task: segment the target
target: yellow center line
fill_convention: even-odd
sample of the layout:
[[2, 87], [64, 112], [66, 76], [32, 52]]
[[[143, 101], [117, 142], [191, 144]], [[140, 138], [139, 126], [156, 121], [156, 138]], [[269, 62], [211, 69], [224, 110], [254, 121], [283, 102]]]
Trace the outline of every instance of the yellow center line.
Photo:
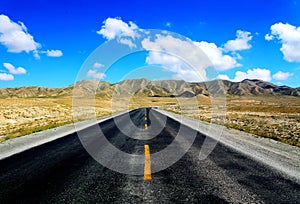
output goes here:
[[150, 153], [149, 145], [144, 145], [145, 153], [145, 159], [144, 174], [144, 180], [152, 180], [151, 172], [151, 168]]
[[[144, 120], [147, 121], [147, 116], [146, 109], [145, 110], [145, 116]], [[144, 126], [145, 126], [145, 129], [148, 129], [148, 125], [147, 122], [146, 122]]]

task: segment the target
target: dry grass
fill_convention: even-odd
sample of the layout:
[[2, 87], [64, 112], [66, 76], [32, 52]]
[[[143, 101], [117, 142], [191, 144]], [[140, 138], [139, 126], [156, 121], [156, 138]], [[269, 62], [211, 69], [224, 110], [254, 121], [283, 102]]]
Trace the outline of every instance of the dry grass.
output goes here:
[[[226, 126], [232, 128], [247, 132], [255, 135], [270, 138], [292, 145], [300, 147], [300, 97], [287, 97], [233, 97], [227, 98], [227, 110], [222, 117], [222, 111], [213, 113], [211, 105], [199, 105], [199, 114], [195, 114], [195, 111], [187, 109], [183, 110], [178, 107], [170, 107], [166, 109], [173, 112], [179, 113], [208, 122], [215, 122]], [[222, 120], [216, 120], [214, 117], [219, 115]]]
[[[73, 122], [72, 97], [68, 97], [66, 98], [34, 98], [12, 99], [0, 99], [0, 142], [9, 139], [13, 138], [56, 127], [71, 123]], [[96, 100], [94, 104], [95, 109], [94, 116], [99, 117], [111, 114], [110, 103], [104, 100]], [[85, 112], [81, 110], [79, 117], [76, 119], [80, 120], [89, 119], [89, 117], [85, 117]]]
[[76, 108], [76, 117], [73, 118], [73, 101], [72, 97], [67, 97], [63, 98], [31, 98], [9, 99], [0, 99], [0, 142], [9, 139], [56, 127], [82, 120], [90, 119], [95, 117], [99, 117], [126, 110], [140, 107], [161, 106], [177, 105], [178, 101], [174, 98], [148, 97], [143, 98], [135, 97], [128, 101], [122, 98], [111, 101], [111, 100], [104, 98], [89, 99], [85, 98], [77, 99], [74, 104]]
[[[128, 101], [122, 98], [112, 101], [108, 99], [100, 98], [93, 100], [84, 99], [76, 101], [77, 113], [75, 121], [88, 119], [94, 117], [99, 117], [124, 110], [141, 107], [162, 106], [167, 110], [209, 122], [214, 122], [222, 124], [226, 126], [254, 134], [259, 136], [271, 138], [291, 145], [300, 146], [300, 97], [233, 97], [227, 98], [227, 101], [217, 100], [212, 100], [208, 97], [200, 96], [196, 100], [187, 98], [157, 97], [133, 97]], [[39, 98], [17, 99], [0, 99], [0, 141], [29, 134], [35, 132], [59, 126], [73, 122], [72, 97], [64, 98]], [[227, 107], [227, 112], [221, 112], [225, 110], [224, 103]], [[212, 108], [211, 104], [215, 104]]]

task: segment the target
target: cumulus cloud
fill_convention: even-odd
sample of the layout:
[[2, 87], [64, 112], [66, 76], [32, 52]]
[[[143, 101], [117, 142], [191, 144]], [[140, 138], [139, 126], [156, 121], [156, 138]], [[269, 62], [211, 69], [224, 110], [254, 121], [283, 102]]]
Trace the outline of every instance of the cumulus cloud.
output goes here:
[[27, 29], [24, 23], [20, 22], [16, 23], [10, 20], [11, 19], [7, 16], [2, 14], [0, 16], [0, 43], [7, 47], [8, 52], [21, 53], [19, 52], [26, 51], [24, 52], [36, 51], [40, 46], [40, 44], [36, 42], [35, 41], [32, 35], [27, 32]]
[[269, 81], [273, 78], [271, 78], [271, 74], [270, 70], [263, 68], [255, 68], [251, 70], [252, 69], [250, 69], [245, 72], [239, 71], [238, 70], [235, 74], [235, 78], [231, 81], [237, 81], [235, 82], [241, 81], [245, 79], [257, 79], [265, 81]]
[[[193, 81], [206, 80], [206, 73], [205, 69], [208, 67], [213, 67], [217, 70], [227, 70], [232, 68], [241, 66], [234, 57], [223, 53], [223, 49], [216, 46], [216, 44], [203, 41], [199, 42], [192, 41], [176, 38], [166, 33], [163, 35], [158, 34], [154, 40], [147, 38], [142, 41], [142, 45], [145, 49], [150, 51], [149, 55], [146, 62], [149, 64], [150, 63], [160, 64], [164, 67], [169, 67], [169, 71], [176, 72], [178, 73], [177, 76], [182, 76], [186, 80]], [[176, 55], [176, 57], [172, 56], [167, 56], [163, 54], [155, 54], [151, 53], [152, 49], [153, 50], [165, 51]], [[191, 67], [195, 67], [196, 71], [192, 69], [180, 60], [181, 58], [185, 59]]]
[[48, 50], [44, 52], [48, 55], [46, 56], [53, 57], [59, 57], [63, 56], [63, 54], [61, 50]]
[[249, 41], [251, 41], [253, 37], [250, 32], [239, 30], [237, 30], [236, 35], [236, 39], [234, 40], [230, 40], [225, 43], [224, 48], [225, 50], [232, 51], [237, 51], [250, 49], [252, 47], [250, 43], [249, 45]]
[[95, 69], [89, 69], [87, 73], [87, 77], [90, 77], [96, 79], [102, 79], [106, 77], [106, 75], [105, 74], [101, 72], [97, 72], [96, 68], [97, 69], [99, 69], [104, 67], [104, 65], [98, 62], [96, 62], [93, 64], [93, 68]]
[[232, 81], [237, 82], [241, 81], [245, 79], [257, 79], [265, 81], [270, 81], [273, 79], [280, 81], [282, 81], [286, 80], [290, 77], [293, 76], [293, 73], [279, 71], [271, 76], [271, 71], [267, 69], [263, 68], [253, 68], [255, 69], [250, 70], [252, 69], [247, 70], [246, 72], [238, 71], [235, 73], [235, 77], [232, 79], [229, 78], [228, 75], [224, 75], [220, 74], [217, 78], [219, 79], [228, 80]]
[[136, 36], [135, 30], [139, 29], [138, 28], [138, 26], [132, 22], [126, 23], [119, 18], [108, 18], [102, 23], [104, 24], [102, 27], [97, 33], [109, 40], [119, 37], [128, 37], [135, 38]]
[[273, 35], [267, 34], [265, 36], [265, 40], [269, 41], [273, 40]]
[[131, 39], [122, 38], [118, 40], [120, 41], [119, 42], [122, 44], [127, 45], [131, 48], [137, 47], [136, 46]]
[[107, 76], [103, 73], [95, 71], [97, 70], [92, 70], [90, 69], [87, 73], [87, 77], [89, 77], [97, 79], [102, 79], [106, 77]]
[[98, 69], [104, 67], [104, 65], [98, 62], [95, 62], [93, 66], [94, 68]]
[[21, 67], [15, 68], [12, 64], [8, 63], [3, 63], [3, 66], [8, 70], [10, 74], [26, 74], [26, 70], [25, 69]]
[[[184, 66], [184, 62], [177, 57], [169, 55], [165, 53], [157, 52], [150, 52], [146, 59], [146, 63], [149, 64], [160, 64], [165, 65], [162, 67], [171, 70], [169, 71], [177, 72], [180, 66]], [[174, 66], [174, 65], [178, 65], [178, 66]]]
[[117, 39], [119, 43], [126, 45], [132, 48], [136, 47], [136, 46], [132, 40], [139, 36], [138, 32], [137, 34], [138, 26], [131, 21], [130, 20], [128, 24], [120, 19], [122, 18], [107, 18], [103, 23], [101, 29], [96, 33], [101, 35], [108, 40]]
[[14, 76], [11, 74], [4, 73], [0, 73], [0, 79], [1, 81], [5, 81], [14, 80]]
[[62, 51], [58, 50], [53, 50], [41, 51], [39, 50], [41, 47], [40, 43], [36, 42], [31, 34], [28, 33], [28, 29], [27, 28], [23, 22], [19, 21], [17, 23], [12, 21], [8, 16], [1, 14], [0, 17], [0, 43], [6, 47], [8, 52], [17, 53], [23, 52], [23, 51], [27, 53], [32, 52], [34, 57], [38, 60], [40, 58], [39, 53], [45, 53], [50, 57], [58, 57], [62, 56]]
[[[25, 69], [21, 67], [15, 68], [15, 66], [10, 63], [6, 63], [8, 62], [4, 63], [3, 62], [3, 66], [7, 69], [9, 73], [0, 73], [0, 80], [4, 81], [13, 80], [14, 80], [14, 75], [25, 74], [26, 74], [26, 69]], [[1, 71], [4, 72], [6, 71]]]
[[179, 58], [165, 53], [157, 52], [152, 52], [154, 51], [150, 52], [146, 59], [146, 63], [149, 64], [157, 64], [161, 65], [164, 71], [166, 71], [176, 73], [172, 76], [173, 78], [174, 79], [182, 79], [186, 81], [198, 81], [203, 80], [197, 75], [196, 71], [191, 68]]
[[288, 72], [285, 72], [279, 71], [273, 75], [272, 76], [273, 79], [280, 81], [286, 80], [291, 76], [293, 76], [293, 74]]
[[210, 43], [203, 41], [199, 42], [195, 42], [196, 45], [200, 47], [205, 54], [206, 54], [213, 64], [215, 68], [216, 69], [220, 71], [226, 70], [237, 67], [241, 66], [241, 64], [237, 62], [237, 60], [233, 57], [229, 55], [223, 54], [222, 48], [218, 47], [217, 46], [217, 45], [213, 43]]
[[[237, 54], [234, 55], [224, 54], [224, 48], [218, 47], [216, 44], [203, 41], [199, 42], [176, 38], [171, 35], [166, 31], [161, 34], [157, 34], [154, 39], [146, 38], [141, 41], [142, 47], [150, 52], [155, 51], [163, 51], [174, 54], [177, 57], [185, 59], [193, 67], [197, 68], [197, 73], [205, 79], [206, 77], [205, 69], [208, 67], [215, 67], [216, 70], [226, 70], [241, 66], [236, 60], [242, 58]], [[138, 47], [137, 46], [134, 39], [141, 36], [140, 30], [144, 34], [148, 34], [132, 22], [127, 23], [118, 18], [107, 18], [103, 23], [102, 28], [96, 32], [108, 40], [117, 39], [119, 43], [124, 44], [132, 48]], [[182, 63], [171, 65], [166, 59], [167, 57], [170, 61], [174, 60], [168, 55], [150, 53], [148, 57], [148, 63], [152, 62], [157, 64], [161, 64], [165, 67], [171, 67], [172, 71], [176, 67], [181, 66], [181, 73], [185, 72], [187, 75], [192, 73], [187, 72], [187, 65], [183, 66]], [[243, 31], [237, 31], [237, 39], [232, 42], [228, 42], [228, 47], [231, 43], [235, 50], [239, 49], [239, 50], [251, 47], [248, 43], [252, 38], [251, 33]], [[237, 46], [238, 42], [242, 42], [238, 48]]]
[[280, 50], [283, 54], [286, 61], [293, 62], [300, 62], [300, 27], [298, 27], [291, 25], [287, 23], [284, 24], [280, 22], [281, 23], [276, 23], [271, 26], [270, 31], [271, 29], [271, 34], [267, 34], [265, 37], [266, 40], [271, 40], [276, 39], [280, 41], [282, 45], [280, 49]]
[[227, 75], [219, 74], [217, 77], [217, 79], [227, 80], [231, 80], [230, 79]]
[[218, 75], [217, 79], [231, 80], [229, 81], [239, 82], [245, 79], [257, 79], [265, 81], [269, 81], [273, 78], [271, 78], [271, 74], [270, 70], [263, 68], [255, 68], [253, 69], [248, 69], [246, 72], [238, 71], [235, 73], [235, 77], [232, 79], [229, 78], [228, 75]]
[[[191, 41], [176, 38], [170, 35], [163, 35], [157, 34], [155, 40], [150, 40], [150, 38], [147, 38], [142, 41], [142, 47], [150, 52], [147, 60], [148, 64], [151, 62], [155, 62], [155, 64], [160, 64], [165, 67], [169, 67], [170, 71], [178, 70], [182, 75], [182, 79], [190, 81], [192, 76], [194, 80], [197, 77], [197, 81], [206, 80], [206, 75], [205, 68], [212, 65], [204, 53]], [[154, 54], [155, 51], [161, 54]], [[187, 61], [183, 63], [183, 59]]]

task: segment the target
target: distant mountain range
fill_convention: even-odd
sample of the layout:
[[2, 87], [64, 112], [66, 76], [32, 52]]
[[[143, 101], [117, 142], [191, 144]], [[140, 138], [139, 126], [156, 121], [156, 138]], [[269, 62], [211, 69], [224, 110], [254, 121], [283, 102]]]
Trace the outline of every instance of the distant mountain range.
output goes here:
[[82, 96], [95, 94], [95, 87], [97, 87], [96, 96], [108, 98], [114, 95], [120, 96], [125, 95], [147, 96], [152, 97], [191, 97], [197, 95], [205, 95], [225, 93], [226, 95], [247, 96], [281, 96], [283, 95], [300, 97], [300, 87], [296, 88], [292, 88], [287, 86], [278, 86], [271, 83], [260, 80], [251, 80], [247, 79], [240, 82], [233, 82], [225, 80], [217, 80], [206, 82], [191, 83], [180, 80], [174, 80], [152, 81], [143, 78], [141, 79], [125, 80], [115, 84], [111, 84], [107, 82], [100, 82], [96, 80], [84, 80], [63, 88], [49, 88], [33, 86], [14, 88], [0, 88], [0, 98], [23, 98], [46, 97], [57, 97], [72, 96], [74, 88], [76, 89], [76, 96]]

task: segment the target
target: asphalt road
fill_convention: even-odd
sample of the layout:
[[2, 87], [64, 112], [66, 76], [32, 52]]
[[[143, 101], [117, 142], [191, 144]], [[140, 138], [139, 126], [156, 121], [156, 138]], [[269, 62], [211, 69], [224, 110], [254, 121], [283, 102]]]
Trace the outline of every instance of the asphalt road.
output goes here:
[[[145, 181], [142, 175], [137, 176], [118, 173], [103, 166], [94, 160], [83, 147], [76, 133], [29, 150], [0, 161], [0, 203], [117, 203], [181, 203], [185, 202], [192, 203], [300, 203], [300, 184], [287, 179], [274, 169], [265, 166], [240, 153], [219, 143], [208, 158], [202, 161], [198, 159], [199, 151], [206, 136], [199, 133], [189, 151], [178, 161], [167, 169], [152, 174], [152, 180]], [[167, 147], [174, 139], [179, 129], [179, 123], [169, 118], [166, 126], [157, 137], [147, 140], [147, 130], [144, 135], [139, 132], [134, 138], [135, 133], [134, 128], [131, 133], [134, 137], [128, 137], [119, 130], [112, 119], [99, 124], [107, 139], [116, 147], [122, 151], [132, 154], [144, 155], [144, 145], [148, 143], [151, 153], [158, 152]], [[145, 123], [144, 116], [145, 109], [138, 109], [130, 113], [132, 121], [138, 126], [143, 128]], [[93, 127], [83, 130], [87, 137], [95, 134]], [[161, 119], [161, 115], [156, 112], [151, 122], [148, 117], [149, 124]], [[132, 163], [132, 168], [141, 168], [136, 164]], [[177, 144], [179, 152], [182, 144]], [[126, 119], [122, 122], [126, 124]]]

